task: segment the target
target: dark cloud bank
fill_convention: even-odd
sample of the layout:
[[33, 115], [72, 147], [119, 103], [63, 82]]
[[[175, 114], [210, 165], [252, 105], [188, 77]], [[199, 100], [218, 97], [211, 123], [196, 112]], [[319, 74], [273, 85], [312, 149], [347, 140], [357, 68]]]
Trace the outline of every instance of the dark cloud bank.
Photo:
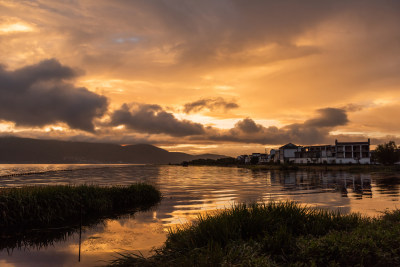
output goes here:
[[167, 112], [157, 105], [152, 105], [136, 104], [130, 107], [125, 103], [121, 108], [113, 113], [111, 117], [111, 124], [115, 126], [120, 125], [124, 125], [129, 129], [144, 133], [161, 134], [165, 134], [177, 137], [185, 137], [187, 141], [205, 141], [210, 140], [214, 141], [237, 142], [267, 144], [280, 144], [288, 142], [295, 142], [303, 144], [312, 144], [328, 142], [332, 138], [329, 133], [334, 128], [348, 123], [347, 115], [345, 110], [336, 108], [326, 108], [317, 110], [319, 115], [302, 123], [292, 124], [279, 128], [274, 126], [266, 127], [256, 123], [250, 117], [237, 122], [233, 128], [228, 130], [223, 130], [212, 127], [206, 127], [201, 124], [185, 120], [179, 120], [171, 113]]
[[346, 112], [342, 109], [332, 108], [317, 109], [318, 115], [314, 118], [307, 120], [303, 123], [292, 124], [279, 128], [274, 126], [266, 127], [255, 123], [252, 119], [248, 118], [242, 120], [236, 123], [232, 129], [225, 131], [216, 131], [208, 136], [208, 139], [218, 141], [244, 142], [247, 143], [272, 144], [281, 144], [291, 142], [302, 144], [319, 144], [329, 142], [333, 138], [330, 133], [335, 127], [347, 124], [348, 120]]
[[78, 72], [69, 67], [61, 65], [58, 61], [54, 59], [41, 61], [37, 64], [28, 66], [12, 71], [7, 71], [4, 67], [0, 67], [0, 119], [14, 122], [18, 125], [27, 126], [36, 126], [40, 127], [59, 122], [64, 122], [71, 128], [79, 129], [87, 131], [94, 131], [93, 119], [100, 117], [104, 114], [107, 109], [107, 99], [103, 96], [98, 95], [84, 88], [78, 88], [66, 81], [78, 76]]
[[174, 115], [163, 110], [159, 105], [137, 104], [130, 107], [125, 103], [120, 109], [115, 111], [111, 117], [112, 125], [124, 125], [128, 128], [141, 132], [155, 134], [166, 134], [177, 137], [182, 136], [197, 135], [204, 134], [205, 130], [202, 124], [196, 123], [186, 120], [178, 120]]
[[[56, 59], [44, 61], [9, 72], [0, 66], [0, 119], [14, 122], [18, 125], [39, 127], [64, 121], [70, 128], [94, 132], [93, 119], [102, 117], [107, 111], [108, 105], [107, 98], [89, 91], [85, 88], [78, 88], [66, 81], [77, 77], [77, 71], [69, 67], [61, 65]], [[280, 144], [288, 142], [295, 142], [303, 144], [309, 144], [324, 143], [331, 137], [329, 132], [338, 126], [347, 124], [348, 120], [345, 109], [333, 108], [326, 108], [317, 110], [318, 116], [304, 121], [304, 123], [291, 124], [280, 128], [274, 126], [266, 127], [256, 123], [250, 118], [246, 118], [238, 122], [232, 129], [224, 130], [213, 127], [207, 127], [202, 124], [176, 118], [173, 113], [168, 112], [158, 105], [142, 104], [125, 104], [110, 114], [110, 126], [124, 125], [130, 133], [160, 134], [181, 138], [176, 142], [217, 141], [267, 144]], [[227, 101], [221, 98], [203, 99], [184, 105], [184, 110], [188, 113], [200, 111], [205, 108], [210, 110], [219, 109], [226, 110], [239, 107], [236, 103]]]

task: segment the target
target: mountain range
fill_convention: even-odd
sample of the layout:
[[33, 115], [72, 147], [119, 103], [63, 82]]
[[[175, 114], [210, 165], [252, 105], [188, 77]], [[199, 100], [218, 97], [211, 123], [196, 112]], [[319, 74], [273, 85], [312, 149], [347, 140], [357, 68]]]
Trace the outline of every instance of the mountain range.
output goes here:
[[213, 154], [206, 154], [194, 155], [178, 152], [170, 152], [152, 145], [146, 144], [127, 145], [123, 146], [115, 144], [105, 143], [76, 142], [72, 141], [46, 140], [25, 138], [13, 137], [0, 137], [0, 163], [96, 163], [126, 163], [149, 164], [174, 164], [197, 159], [215, 159], [227, 157], [228, 156]]

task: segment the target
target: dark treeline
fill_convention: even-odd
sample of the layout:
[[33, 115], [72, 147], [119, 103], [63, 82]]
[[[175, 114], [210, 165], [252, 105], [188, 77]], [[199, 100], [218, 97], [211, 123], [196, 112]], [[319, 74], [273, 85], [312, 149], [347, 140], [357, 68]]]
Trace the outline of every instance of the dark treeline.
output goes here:
[[213, 166], [231, 166], [236, 165], [239, 163], [238, 162], [235, 158], [229, 157], [225, 157], [227, 158], [213, 159], [198, 159], [190, 161], [186, 161], [182, 162], [182, 165], [195, 165], [202, 166], [200, 165]]
[[382, 164], [390, 165], [400, 161], [400, 147], [396, 145], [397, 144], [393, 141], [389, 141], [388, 143], [380, 144], [377, 146], [373, 154], [373, 158], [372, 160]]

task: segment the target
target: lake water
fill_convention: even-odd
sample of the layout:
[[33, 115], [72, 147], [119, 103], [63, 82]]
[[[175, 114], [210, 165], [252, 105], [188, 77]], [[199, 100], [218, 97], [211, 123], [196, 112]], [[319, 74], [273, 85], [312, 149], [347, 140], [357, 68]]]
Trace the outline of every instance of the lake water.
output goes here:
[[140, 251], [147, 256], [152, 248], [162, 246], [169, 228], [193, 220], [200, 213], [231, 206], [235, 203], [250, 202], [293, 200], [309, 206], [340, 210], [345, 213], [358, 212], [368, 216], [376, 216], [387, 210], [391, 210], [400, 207], [400, 173], [370, 173], [356, 174], [344, 172], [309, 172], [253, 171], [249, 169], [216, 167], [133, 165], [61, 165], [57, 164], [17, 165], [0, 165], [0, 187], [17, 187], [25, 185], [64, 184], [74, 184], [125, 185], [141, 181], [155, 185], [162, 192], [164, 197], [160, 204], [148, 211], [125, 216], [117, 220], [108, 220], [92, 227], [84, 227], [81, 242], [81, 259], [78, 263], [79, 245], [79, 233], [74, 233], [55, 241], [51, 245], [35, 244], [27, 244], [15, 249], [3, 249], [0, 253], [0, 266], [98, 266], [116, 256], [116, 252], [135, 252]]

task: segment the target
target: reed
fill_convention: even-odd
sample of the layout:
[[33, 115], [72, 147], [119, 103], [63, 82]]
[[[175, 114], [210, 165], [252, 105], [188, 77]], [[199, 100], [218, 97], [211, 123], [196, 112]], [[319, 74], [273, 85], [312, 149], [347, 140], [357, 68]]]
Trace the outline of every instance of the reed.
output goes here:
[[365, 266], [400, 266], [400, 211], [389, 212], [379, 218], [362, 217], [358, 214], [352, 214], [344, 215], [337, 212], [301, 206], [292, 202], [283, 203], [245, 204], [238, 204], [229, 209], [224, 210], [211, 214], [200, 216], [195, 223], [183, 225], [170, 233], [163, 247], [155, 251], [154, 255], [148, 258], [133, 254], [124, 254], [109, 263], [113, 266], [266, 266], [352, 266], [356, 265]]
[[147, 184], [139, 183], [128, 186], [118, 186], [104, 187], [92, 185], [82, 185], [28, 186], [20, 188], [4, 188], [0, 189], [0, 229], [19, 228], [25, 229], [64, 226], [68, 224], [79, 224], [81, 220], [96, 219], [100, 217], [107, 216], [124, 211], [125, 213], [139, 209], [143, 209], [153, 205], [160, 201], [161, 197], [161, 193], [155, 188]]

